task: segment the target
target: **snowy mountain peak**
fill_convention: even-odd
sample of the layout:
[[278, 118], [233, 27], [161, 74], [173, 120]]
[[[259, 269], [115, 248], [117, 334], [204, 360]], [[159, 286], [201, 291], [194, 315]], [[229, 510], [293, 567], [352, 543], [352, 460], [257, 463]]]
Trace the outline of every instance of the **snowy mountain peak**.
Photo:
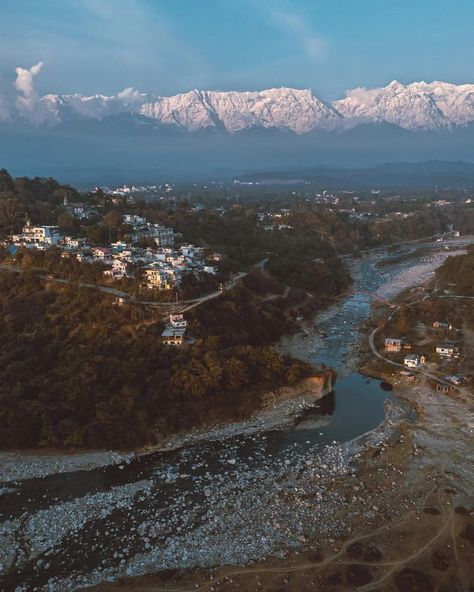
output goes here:
[[457, 125], [463, 125], [474, 120], [474, 85], [467, 84], [458, 86], [453, 84], [440, 82], [416, 82], [406, 85], [395, 80], [385, 87], [371, 89], [359, 88], [347, 91], [345, 98], [334, 103], [335, 108], [347, 119], [354, 123], [365, 122], [380, 122], [385, 121], [406, 129], [437, 129], [450, 128]]
[[143, 115], [157, 119], [164, 123], [174, 123], [192, 131], [204, 127], [222, 127], [231, 134], [254, 126], [286, 128], [298, 133], [307, 132], [317, 127], [332, 129], [336, 127], [341, 117], [332, 107], [327, 105], [313, 95], [311, 91], [286, 88], [274, 88], [268, 90], [248, 92], [193, 91], [170, 97], [156, 97], [141, 106], [140, 111]]
[[140, 92], [130, 86], [114, 95], [95, 94], [88, 96], [77, 94], [60, 95], [50, 94], [39, 96], [33, 86], [33, 77], [40, 73], [41, 63], [28, 70], [21, 69], [22, 80], [16, 82], [18, 96], [11, 99], [11, 93], [0, 94], [0, 120], [20, 121], [24, 124], [38, 126], [54, 126], [80, 117], [98, 120], [124, 113], [141, 115], [159, 124], [178, 126], [187, 131], [214, 128], [231, 134], [254, 127], [285, 129], [301, 134], [316, 130], [330, 131], [347, 129], [361, 123], [387, 122], [408, 130], [440, 130], [461, 126], [474, 121], [474, 84], [459, 85], [436, 81], [429, 83], [423, 81], [407, 84], [394, 80], [384, 87], [368, 89], [361, 87], [347, 91], [344, 99], [328, 104], [318, 98], [311, 90], [284, 87], [255, 91], [206, 91], [197, 89], [167, 97]]

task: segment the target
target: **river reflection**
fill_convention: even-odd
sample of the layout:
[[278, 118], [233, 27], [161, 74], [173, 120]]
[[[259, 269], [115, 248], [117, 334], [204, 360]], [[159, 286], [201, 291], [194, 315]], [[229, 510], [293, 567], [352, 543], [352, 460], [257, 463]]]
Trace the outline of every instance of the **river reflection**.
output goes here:
[[[392, 395], [380, 388], [380, 381], [355, 373], [336, 382], [334, 391], [316, 402], [314, 406], [305, 411], [294, 426], [252, 436], [240, 436], [229, 438], [225, 446], [234, 450], [234, 455], [251, 466], [258, 466], [259, 456], [255, 451], [260, 450], [263, 455], [284, 456], [291, 447], [302, 452], [317, 445], [325, 445], [334, 441], [346, 442], [374, 428], [385, 418], [385, 403]], [[2, 501], [2, 514], [11, 518], [29, 512], [50, 506], [51, 500], [66, 501], [85, 495], [108, 490], [113, 487], [135, 482], [141, 479], [149, 479], [166, 470], [178, 473], [187, 472], [192, 464], [199, 458], [205, 459], [206, 467], [214, 473], [223, 472], [221, 460], [222, 445], [219, 441], [202, 443], [180, 450], [165, 452], [158, 452], [141, 457], [126, 465], [106, 467], [90, 471], [80, 471], [55, 475], [23, 482], [14, 492], [4, 495]]]
[[335, 441], [340, 442], [348, 441], [367, 432], [375, 427], [385, 418], [385, 402], [393, 397], [389, 392], [381, 389], [379, 380], [368, 378], [356, 372], [347, 377], [337, 380], [334, 392], [317, 402], [315, 406], [305, 412], [296, 425], [292, 428], [270, 433], [269, 444], [274, 452], [293, 444], [304, 446], [320, 442], [324, 444]]

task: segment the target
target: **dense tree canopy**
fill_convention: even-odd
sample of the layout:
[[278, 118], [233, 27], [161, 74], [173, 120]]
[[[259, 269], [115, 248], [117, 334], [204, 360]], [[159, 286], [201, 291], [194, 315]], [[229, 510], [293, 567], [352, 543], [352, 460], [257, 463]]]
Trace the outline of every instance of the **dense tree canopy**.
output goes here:
[[437, 271], [437, 277], [445, 284], [450, 285], [456, 294], [470, 296], [474, 296], [474, 245], [469, 248], [468, 254], [448, 257], [444, 263]]
[[[79, 288], [75, 285], [54, 285], [41, 279], [36, 273], [27, 271], [21, 274], [0, 271], [0, 443], [2, 447], [56, 446], [131, 447], [156, 440], [157, 435], [200, 424], [214, 418], [234, 418], [251, 411], [258, 405], [258, 393], [276, 386], [291, 383], [308, 373], [309, 368], [303, 364], [283, 358], [268, 346], [256, 347], [249, 342], [265, 344], [282, 329], [268, 328], [269, 320], [256, 314], [241, 318], [241, 323], [256, 324], [249, 333], [243, 332], [229, 340], [221, 339], [222, 328], [219, 319], [195, 320], [201, 328], [195, 345], [176, 350], [162, 346], [160, 336], [163, 325], [154, 319], [151, 313], [137, 306], [114, 307], [112, 298], [92, 289]], [[252, 400], [242, 397], [242, 388], [255, 393]], [[222, 323], [237, 323], [238, 313], [233, 319], [223, 318]]]

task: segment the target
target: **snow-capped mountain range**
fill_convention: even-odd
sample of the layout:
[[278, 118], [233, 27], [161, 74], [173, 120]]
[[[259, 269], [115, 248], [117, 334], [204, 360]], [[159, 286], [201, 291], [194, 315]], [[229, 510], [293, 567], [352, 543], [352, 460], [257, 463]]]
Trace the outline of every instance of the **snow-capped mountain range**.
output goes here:
[[[231, 134], [254, 127], [284, 129], [303, 134], [315, 130], [336, 131], [349, 129], [361, 123], [389, 123], [408, 130], [433, 130], [452, 129], [474, 121], [474, 84], [457, 85], [440, 82], [417, 82], [407, 85], [394, 81], [384, 87], [372, 89], [358, 88], [346, 92], [346, 97], [328, 105], [309, 90], [278, 88], [254, 92], [226, 92], [193, 90], [189, 92], [168, 97], [147, 94], [128, 88], [114, 96], [97, 95], [87, 96], [79, 94], [63, 95], [48, 94], [40, 97], [33, 88], [33, 72], [19, 69], [16, 86], [19, 94], [9, 100], [0, 93], [0, 121], [17, 122], [35, 126], [53, 126], [83, 117], [98, 120], [124, 113], [138, 114], [153, 123], [164, 125], [174, 125], [191, 132], [207, 128], [214, 128]], [[19, 76], [27, 77], [26, 84]]]
[[474, 120], [474, 84], [457, 85], [441, 82], [434, 82], [430, 83], [418, 82], [407, 85], [394, 81], [385, 87], [371, 89], [359, 88], [347, 92], [345, 98], [334, 103], [334, 108], [347, 120], [358, 122], [387, 122], [406, 129], [439, 129], [465, 125]]

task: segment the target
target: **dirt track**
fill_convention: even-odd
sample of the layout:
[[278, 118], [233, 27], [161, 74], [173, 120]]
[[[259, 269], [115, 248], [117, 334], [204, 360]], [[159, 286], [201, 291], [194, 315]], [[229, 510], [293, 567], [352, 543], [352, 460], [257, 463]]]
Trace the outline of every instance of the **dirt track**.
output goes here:
[[388, 440], [378, 446], [371, 446], [365, 456], [358, 461], [358, 486], [350, 479], [341, 479], [334, 485], [345, 493], [346, 504], [336, 516], [347, 524], [347, 535], [337, 540], [316, 537], [309, 545], [308, 551], [283, 562], [271, 562], [241, 567], [220, 568], [213, 570], [170, 571], [156, 575], [98, 587], [93, 590], [182, 591], [197, 589], [210, 591], [342, 591], [357, 589], [363, 591], [471, 591], [474, 584], [473, 566], [474, 562], [474, 478], [472, 469], [473, 429], [469, 424], [472, 413], [472, 400], [451, 398], [434, 392], [423, 385], [414, 388], [400, 387], [398, 393], [416, 406], [417, 418], [413, 423], [404, 421], [396, 426]]

